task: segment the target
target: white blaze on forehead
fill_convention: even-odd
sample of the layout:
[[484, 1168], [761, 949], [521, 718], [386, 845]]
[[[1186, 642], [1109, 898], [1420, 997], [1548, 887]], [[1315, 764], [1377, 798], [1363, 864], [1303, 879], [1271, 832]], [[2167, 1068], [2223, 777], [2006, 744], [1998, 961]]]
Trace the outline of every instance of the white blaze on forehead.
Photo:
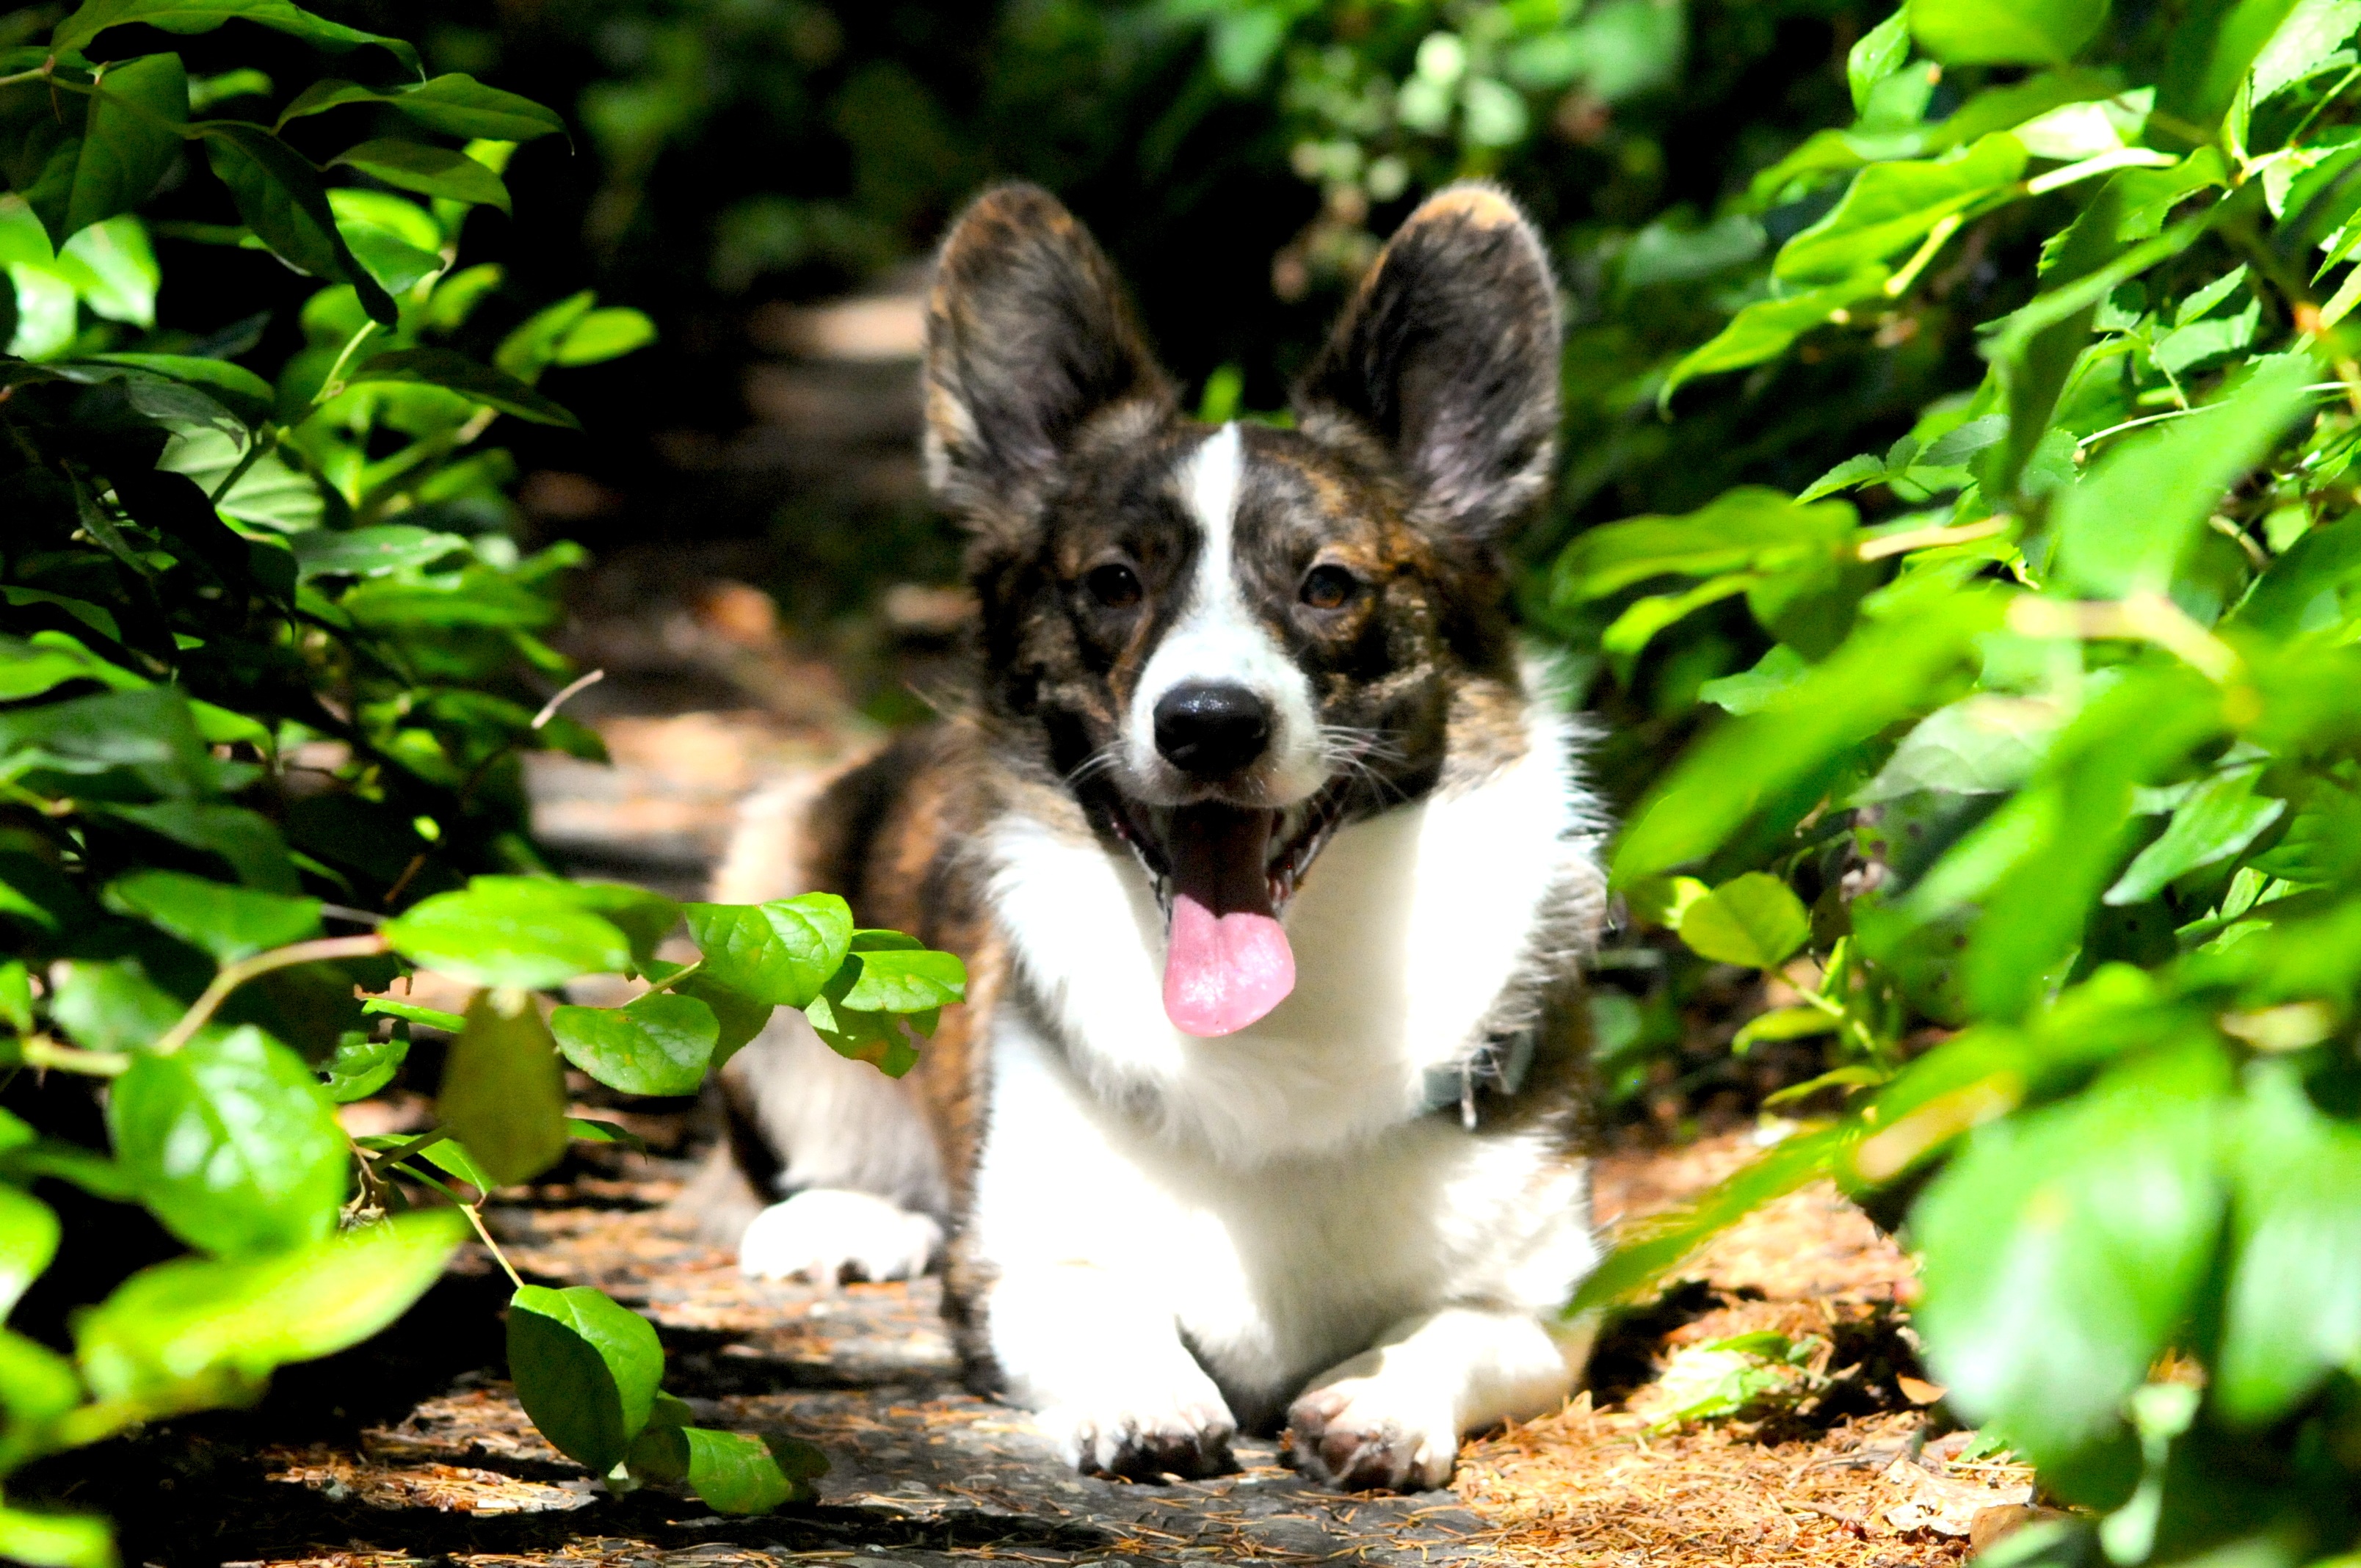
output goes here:
[[1262, 767], [1267, 804], [1281, 806], [1306, 798], [1325, 781], [1310, 683], [1257, 611], [1284, 609], [1250, 604], [1235, 563], [1235, 524], [1247, 459], [1239, 425], [1225, 423], [1183, 461], [1174, 477], [1199, 532], [1199, 547], [1182, 609], [1150, 657], [1134, 696], [1126, 727], [1129, 770], [1135, 781], [1173, 776], [1155, 751], [1153, 714], [1159, 700], [1177, 686], [1196, 682], [1241, 685], [1261, 696], [1273, 712], [1272, 748]]

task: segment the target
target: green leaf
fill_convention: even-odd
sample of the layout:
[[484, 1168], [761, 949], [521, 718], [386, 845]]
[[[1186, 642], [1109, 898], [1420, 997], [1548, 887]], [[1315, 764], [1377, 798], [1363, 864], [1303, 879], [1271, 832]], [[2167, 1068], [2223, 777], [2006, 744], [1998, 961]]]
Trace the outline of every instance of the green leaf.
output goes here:
[[1708, 959], [1758, 969], [1771, 969], [1794, 954], [1809, 937], [1809, 915], [1795, 894], [1780, 880], [1763, 872], [1750, 872], [1712, 890], [1686, 906], [1677, 929], [1684, 944]]
[[2293, 354], [2267, 358], [2235, 391], [2200, 412], [2128, 435], [2105, 454], [2084, 478], [2058, 500], [2056, 575], [2070, 591], [2107, 598], [2168, 591], [2204, 529], [2205, 520], [2233, 484], [2268, 455], [2304, 404], [2303, 388], [2312, 377], [2308, 356]]
[[430, 1027], [456, 1035], [464, 1025], [464, 1019], [457, 1014], [384, 997], [369, 997], [363, 1002], [363, 1014], [391, 1016], [412, 1024]]
[[27, 965], [20, 959], [11, 959], [0, 964], [0, 1020], [20, 1035], [31, 1035], [35, 1026], [30, 975]]
[[15, 1187], [0, 1183], [0, 1320], [5, 1320], [30, 1284], [47, 1269], [57, 1251], [61, 1228], [55, 1213], [47, 1204]]
[[2293, 9], [2296, 0], [2198, 0], [2177, 20], [2158, 93], [2158, 109], [2179, 119], [2210, 130], [2233, 106], [2256, 60]]
[[389, 327], [398, 321], [398, 312], [390, 296], [354, 256], [338, 227], [325, 191], [312, 165], [276, 137], [254, 126], [211, 120], [196, 127], [205, 140], [212, 168], [231, 192], [242, 218], [272, 252], [300, 271], [352, 285], [369, 317]]
[[1998, 624], [2003, 600], [1982, 590], [1953, 591], [1905, 616], [1868, 624], [1843, 647], [1752, 715], [1729, 722], [1691, 748], [1638, 806], [1613, 859], [1619, 883], [1655, 875], [1713, 852], [1751, 818], [1763, 804], [1822, 775], [1843, 752], [1928, 704], [1968, 657], [1977, 636]]
[[359, 1032], [347, 1032], [321, 1070], [326, 1072], [326, 1091], [331, 1100], [341, 1104], [367, 1099], [390, 1084], [405, 1059], [410, 1042], [397, 1037], [374, 1042]]
[[1675, 390], [1696, 377], [1752, 367], [1777, 357], [1805, 334], [1827, 323], [1850, 322], [1851, 306], [1882, 300], [1889, 271], [1882, 265], [1870, 267], [1844, 280], [1792, 295], [1751, 303], [1742, 308], [1715, 337], [1685, 356], [1667, 374], [1658, 394], [1659, 406], [1668, 404]]
[[264, 1252], [315, 1242], [331, 1232], [346, 1189], [348, 1153], [330, 1100], [300, 1057], [251, 1025], [219, 1034], [202, 1034], [170, 1057], [142, 1053], [111, 1086], [106, 1119], [117, 1162], [129, 1173], [141, 1200], [175, 1236], [215, 1255]]
[[507, 1319], [507, 1354], [518, 1398], [536, 1425], [556, 1448], [599, 1475], [621, 1463], [634, 1437], [648, 1424], [663, 1370], [664, 1354], [653, 1325], [590, 1287], [558, 1289], [525, 1286], [514, 1292]]
[[66, 966], [50, 1000], [50, 1014], [83, 1047], [116, 1051], [142, 1049], [179, 1021], [186, 1003], [153, 984], [135, 963], [73, 961]]
[[389, 104], [432, 130], [456, 137], [520, 142], [565, 130], [559, 115], [529, 99], [486, 85], [463, 73], [447, 73], [384, 93], [346, 81], [327, 79], [311, 84], [282, 110], [275, 128], [282, 130], [290, 121], [344, 104], [357, 103]]
[[692, 904], [684, 907], [691, 935], [703, 955], [704, 971], [717, 982], [764, 1004], [807, 1007], [844, 963], [854, 926], [845, 901], [832, 894], [816, 894], [754, 905]]
[[437, 1102], [438, 1115], [499, 1187], [523, 1181], [554, 1165], [566, 1153], [565, 1087], [554, 1041], [530, 995], [518, 990], [481, 991], [469, 1003], [464, 1027], [451, 1047]]
[[118, 766], [132, 768], [155, 793], [175, 796], [208, 793], [216, 775], [182, 694], [168, 687], [156, 687], [102, 695], [0, 713], [0, 758], [12, 756], [18, 764], [79, 774], [97, 774]]
[[245, 20], [296, 37], [330, 50], [340, 51], [365, 45], [382, 47], [414, 73], [420, 69], [417, 52], [403, 40], [354, 29], [319, 17], [285, 0], [87, 0], [53, 31], [48, 49], [54, 54], [83, 49], [107, 27], [137, 23], [184, 36], [210, 31], [231, 20]]
[[473, 1187], [481, 1195], [489, 1196], [500, 1183], [483, 1168], [465, 1146], [455, 1139], [447, 1138], [430, 1145], [414, 1157]]
[[643, 1138], [615, 1123], [606, 1121], [569, 1116], [566, 1120], [567, 1132], [571, 1140], [620, 1145], [642, 1154], [648, 1153], [648, 1146]]
[[1855, 41], [1847, 57], [1847, 76], [1855, 112], [1858, 115], [1866, 110], [1873, 86], [1900, 70], [1908, 60], [1911, 42], [1905, 11], [1899, 10]]
[[1741, 1027], [1730, 1042], [1734, 1053], [1742, 1055], [1754, 1044], [1814, 1036], [1836, 1031], [1840, 1021], [1836, 1015], [1817, 1006], [1800, 1005], [1772, 1010], [1755, 1016]]
[[951, 953], [922, 949], [868, 950], [853, 955], [848, 965], [858, 964], [858, 978], [841, 996], [831, 998], [840, 1005], [850, 1009], [902, 1014], [922, 1013], [959, 1002], [964, 995], [966, 973], [962, 961]]
[[539, 310], [505, 335], [494, 350], [494, 364], [502, 371], [530, 383], [554, 360], [557, 346], [568, 332], [592, 311], [596, 298], [594, 291], [584, 290]]
[[1843, 280], [1920, 240], [1940, 221], [2004, 192], [2022, 177], [2026, 160], [2024, 146], [2012, 136], [1996, 132], [1965, 148], [1933, 160], [1881, 162], [1861, 170], [1835, 208], [1784, 245], [1773, 263], [1773, 274], [1780, 279], [1801, 283], [1829, 283]]
[[159, 1417], [252, 1395], [270, 1370], [280, 1365], [327, 1355], [358, 1343], [387, 1327], [432, 1286], [469, 1230], [455, 1210], [410, 1212], [290, 1251], [233, 1261], [183, 1257], [137, 1273], [74, 1325], [78, 1362], [93, 1393], [104, 1399], [122, 1399]]
[[621, 972], [633, 961], [630, 941], [614, 924], [582, 907], [579, 898], [566, 884], [545, 879], [478, 878], [465, 890], [434, 895], [380, 927], [392, 949], [417, 964], [482, 985], [537, 988], [555, 985], [586, 973]]
[[2252, 100], [2259, 105], [2282, 90], [2332, 66], [2331, 54], [2361, 27], [2361, 0], [2299, 0], [2254, 60], [2252, 71]]
[[654, 341], [658, 334], [653, 322], [642, 313], [624, 306], [590, 311], [559, 337], [552, 355], [552, 364], [569, 367], [605, 362], [630, 353]]
[[1586, 1279], [1564, 1311], [1569, 1317], [1620, 1300], [1632, 1299], [1657, 1284], [1713, 1237], [1767, 1202], [1840, 1170], [1844, 1155], [1859, 1134], [1848, 1124], [1789, 1135], [1752, 1163], [1686, 1205], [1638, 1222], [1620, 1235], [1615, 1248]]
[[1806, 1099], [1826, 1089], [1873, 1087], [1886, 1082], [1892, 1075], [1887, 1069], [1867, 1063], [1857, 1062], [1834, 1069], [1802, 1082], [1790, 1085], [1764, 1097], [1761, 1103], [1766, 1110]]
[[2309, 530], [2269, 566], [2235, 613], [2232, 621], [2276, 638], [2332, 634], [2343, 629], [2346, 617], [2342, 594], [2361, 578], [2361, 525], [2346, 521]]
[[167, 53], [141, 57], [108, 67], [87, 100], [80, 135], [60, 140], [38, 183], [25, 192], [57, 247], [88, 226], [127, 212], [146, 200], [177, 159], [189, 111], [187, 78], [178, 55]]
[[276, 398], [269, 384], [253, 372], [226, 360], [179, 355], [136, 352], [115, 352], [91, 355], [88, 361], [149, 372], [204, 390], [249, 425], [256, 425], [271, 417]]
[[1839, 492], [1896, 477], [1883, 459], [1875, 455], [1864, 454], [1847, 459], [1817, 479], [1795, 498], [1798, 503], [1806, 503]]
[[429, 565], [468, 547], [464, 537], [408, 524], [385, 524], [349, 530], [318, 529], [298, 534], [291, 540], [301, 581], [325, 576], [379, 577], [409, 568]]
[[2348, 1120], [2323, 1115], [2312, 1103], [2291, 1062], [2268, 1060], [2254, 1067], [2231, 1151], [2233, 1245], [2220, 1351], [2212, 1395], [2233, 1424], [2252, 1429], [2277, 1421], [2316, 1389], [2333, 1369], [2361, 1362], [2361, 1135]]
[[2176, 809], [2164, 833], [2147, 846], [2104, 895], [2104, 904], [2120, 906], [2143, 903], [2159, 894], [2168, 883], [2192, 871], [2222, 862], [2242, 852], [2287, 811], [2287, 802], [2254, 793], [2266, 769], [2258, 763], [2208, 776]]
[[253, 810], [215, 801], [170, 800], [148, 806], [102, 806], [95, 808], [192, 849], [220, 857], [247, 885], [290, 895], [299, 893], [300, 883], [282, 836], [274, 823]]
[[108, 908], [146, 920], [212, 955], [218, 962], [226, 963], [320, 935], [321, 901], [306, 897], [290, 897], [163, 870], [148, 870], [132, 873], [109, 884], [104, 894]]
[[602, 1083], [626, 1093], [667, 1096], [693, 1094], [702, 1082], [719, 1036], [719, 1025], [709, 1006], [694, 998], [654, 992], [616, 1009], [563, 1005], [553, 1013], [549, 1025], [567, 1060]]
[[[710, 1069], [718, 1071], [730, 1057], [758, 1036], [768, 1025], [774, 1013], [774, 1004], [733, 991], [701, 970], [674, 988], [675, 993], [695, 998], [706, 1003], [717, 1019], [718, 1035], [709, 1063]], [[652, 979], [664, 977], [652, 971]]]
[[1993, 64], [2065, 64], [2096, 34], [2107, 14], [2106, 0], [1909, 0], [1907, 14], [1910, 30], [1926, 54], [1948, 65]]
[[1877, 775], [1850, 797], [1853, 805], [1870, 805], [1921, 791], [1970, 795], [2005, 793], [2019, 786], [2032, 774], [2067, 715], [2057, 702], [1979, 692], [1937, 711], [1910, 730]]
[[478, 363], [451, 350], [436, 347], [417, 347], [379, 355], [348, 378], [348, 384], [381, 383], [429, 385], [444, 388], [478, 403], [536, 423], [579, 430], [579, 422], [566, 410], [506, 372]]
[[53, 1445], [52, 1429], [55, 1420], [82, 1402], [83, 1389], [71, 1362], [49, 1348], [16, 1332], [0, 1328], [0, 1409], [7, 1415], [5, 1431], [0, 1431], [0, 1470], [12, 1471], [28, 1458]]
[[116, 1568], [119, 1559], [115, 1549], [110, 1520], [102, 1516], [56, 1513], [0, 1506], [0, 1556], [28, 1568]]
[[2211, 1259], [2224, 1204], [2213, 1161], [2228, 1081], [2227, 1064], [2209, 1042], [2189, 1042], [2114, 1069], [2073, 1100], [1979, 1127], [1913, 1210], [1913, 1237], [1924, 1250], [1925, 1296], [1913, 1313], [1927, 1342], [1929, 1364], [1963, 1418], [1999, 1424], [2039, 1464], [2063, 1464], [2119, 1431], [2123, 1406], [2188, 1311]]
[[330, 166], [350, 166], [400, 189], [468, 204], [487, 204], [507, 213], [511, 210], [508, 191], [498, 174], [464, 153], [437, 145], [396, 138], [379, 138], [359, 144], [330, 159]]
[[1562, 554], [1554, 573], [1554, 598], [1565, 606], [1609, 596], [1653, 578], [1673, 576], [1708, 577], [1741, 573], [1763, 575], [1784, 572], [1834, 558], [1847, 549], [1857, 516], [1849, 502], [1834, 501], [1800, 505], [1776, 491], [1758, 487], [1739, 487], [1696, 511], [1677, 517], [1647, 516], [1589, 529]]
[[[667, 897], [631, 884], [609, 882], [576, 881], [552, 883], [548, 879], [515, 879], [521, 887], [529, 890], [558, 887], [583, 910], [597, 915], [625, 934], [631, 951], [633, 967], [643, 971], [654, 963], [654, 949], [681, 921], [681, 905]], [[511, 879], [480, 878], [473, 885], [503, 884]]]
[[809, 1500], [814, 1494], [807, 1482], [787, 1473], [766, 1438], [695, 1427], [678, 1429], [686, 1447], [686, 1469], [687, 1484], [704, 1502], [722, 1514], [749, 1515], [771, 1512], [789, 1502]]
[[1802, 679], [1811, 667], [1796, 651], [1783, 643], [1774, 645], [1751, 670], [1703, 683], [1698, 689], [1699, 699], [1712, 704], [1735, 716], [1760, 712], [1780, 694]]

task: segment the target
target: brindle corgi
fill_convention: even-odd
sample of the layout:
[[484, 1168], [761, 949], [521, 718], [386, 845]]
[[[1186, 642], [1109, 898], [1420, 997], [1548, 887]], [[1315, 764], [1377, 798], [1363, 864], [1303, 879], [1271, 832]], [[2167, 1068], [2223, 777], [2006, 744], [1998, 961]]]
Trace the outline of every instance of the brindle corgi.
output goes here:
[[1587, 1038], [1577, 969], [1602, 918], [1601, 815], [1576, 772], [1577, 727], [1532, 691], [1510, 627], [1500, 540], [1539, 497], [1551, 473], [1561, 340], [1556, 291], [1538, 236], [1500, 191], [1463, 183], [1422, 204], [1388, 245], [1293, 398], [1293, 426], [1191, 422], [1146, 347], [1106, 257], [1052, 196], [1025, 185], [992, 190], [961, 217], [939, 252], [928, 313], [925, 457], [934, 492], [966, 528], [980, 615], [972, 687], [952, 715], [836, 778], [813, 802], [758, 802], [722, 874], [721, 897], [754, 900], [818, 887], [968, 960], [972, 987], [902, 1083], [832, 1056], [791, 1013], [728, 1069], [735, 1165], [770, 1199], [740, 1244], [749, 1274], [903, 1277], [947, 1263], [946, 1307], [975, 1384], [1032, 1409], [1075, 1465], [1138, 1477], [1224, 1470], [1235, 1431], [1287, 1427], [1293, 1463], [1345, 1488], [1438, 1486], [1465, 1432], [1552, 1409], [1576, 1387], [1585, 1346], [1555, 1312], [1597, 1259], [1584, 1159]]

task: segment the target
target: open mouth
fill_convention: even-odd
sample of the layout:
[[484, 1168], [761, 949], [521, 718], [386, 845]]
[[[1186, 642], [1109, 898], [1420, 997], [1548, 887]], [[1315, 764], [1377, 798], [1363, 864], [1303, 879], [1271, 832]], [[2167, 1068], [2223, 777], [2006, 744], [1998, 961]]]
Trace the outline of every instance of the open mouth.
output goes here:
[[1182, 1031], [1203, 1037], [1228, 1035], [1260, 1020], [1290, 994], [1295, 983], [1294, 959], [1279, 916], [1344, 817], [1344, 787], [1336, 782], [1300, 804], [1278, 810], [1206, 802], [1173, 807], [1148, 807], [1110, 790], [1104, 797], [1109, 826], [1131, 847], [1153, 879], [1169, 917], [1163, 998], [1169, 1019]]

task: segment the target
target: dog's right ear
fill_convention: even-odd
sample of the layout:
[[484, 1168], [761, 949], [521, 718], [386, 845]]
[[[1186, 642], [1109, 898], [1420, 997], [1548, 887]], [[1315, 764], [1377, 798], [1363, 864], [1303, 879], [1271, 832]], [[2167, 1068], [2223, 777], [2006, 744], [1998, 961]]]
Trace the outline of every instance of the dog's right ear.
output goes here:
[[1171, 408], [1172, 389], [1147, 348], [1108, 259], [1082, 225], [1049, 193], [1033, 185], [1013, 184], [988, 191], [955, 223], [938, 257], [927, 318], [925, 448], [928, 480], [939, 500], [968, 525], [988, 532], [1022, 528], [1037, 510], [1054, 469], [1081, 430], [1095, 417], [1126, 404], [1158, 414]]

